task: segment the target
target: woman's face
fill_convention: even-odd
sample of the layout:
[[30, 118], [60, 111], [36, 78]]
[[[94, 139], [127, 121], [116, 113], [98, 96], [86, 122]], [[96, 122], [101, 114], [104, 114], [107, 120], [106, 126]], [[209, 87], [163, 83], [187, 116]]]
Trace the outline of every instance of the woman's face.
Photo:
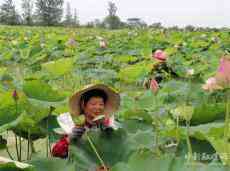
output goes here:
[[102, 114], [103, 114], [105, 106], [103, 98], [99, 97], [91, 97], [87, 103], [83, 105], [83, 109], [84, 113], [88, 118], [92, 120], [96, 117]]

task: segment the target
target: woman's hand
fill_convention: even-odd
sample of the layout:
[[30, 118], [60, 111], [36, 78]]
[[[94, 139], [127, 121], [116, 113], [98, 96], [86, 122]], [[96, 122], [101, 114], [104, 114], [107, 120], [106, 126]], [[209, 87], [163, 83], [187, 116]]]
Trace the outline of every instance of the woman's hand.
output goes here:
[[70, 136], [71, 139], [77, 139], [81, 138], [84, 133], [85, 133], [86, 129], [83, 127], [77, 127], [77, 126], [72, 129], [72, 134]]
[[102, 131], [103, 131], [108, 135], [110, 135], [113, 131], [114, 130], [111, 124], [111, 122], [110, 118], [105, 118], [107, 119], [104, 119], [101, 123], [100, 127]]

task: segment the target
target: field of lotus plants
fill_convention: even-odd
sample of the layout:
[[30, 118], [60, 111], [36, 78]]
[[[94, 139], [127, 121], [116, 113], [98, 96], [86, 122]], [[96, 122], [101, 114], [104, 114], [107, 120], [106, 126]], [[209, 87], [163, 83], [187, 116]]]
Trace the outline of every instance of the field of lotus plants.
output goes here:
[[[193, 31], [166, 29], [125, 29], [112, 31], [96, 29], [84, 29], [41, 27], [15, 27], [1, 26], [0, 31], [0, 155], [0, 170], [7, 171], [17, 170], [24, 171], [86, 171], [104, 162], [109, 168], [100, 170], [121, 171], [207, 171], [225, 171], [230, 170], [230, 36], [230, 30], [198, 31]], [[70, 145], [68, 159], [53, 158], [50, 152], [52, 146], [60, 137], [54, 130], [60, 128], [56, 120], [58, 115], [68, 111], [68, 98], [77, 90], [88, 83], [104, 83], [114, 88], [120, 93], [121, 99], [120, 109], [115, 115], [115, 120], [121, 124], [120, 128], [112, 133], [113, 135], [108, 139], [96, 130], [87, 133], [92, 141], [87, 141], [79, 146]], [[93, 142], [95, 150], [91, 148]]]

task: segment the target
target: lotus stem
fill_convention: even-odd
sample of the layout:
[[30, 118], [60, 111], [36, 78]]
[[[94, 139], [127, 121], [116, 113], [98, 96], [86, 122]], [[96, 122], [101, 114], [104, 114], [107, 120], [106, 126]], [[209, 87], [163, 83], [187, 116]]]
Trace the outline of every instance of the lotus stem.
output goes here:
[[105, 171], [108, 171], [106, 166], [103, 160], [99, 154], [96, 148], [91, 139], [87, 133], [86, 131], [86, 136], [90, 144], [90, 145], [95, 153], [100, 162], [103, 167], [104, 167]]
[[225, 120], [225, 124], [224, 135], [226, 142], [228, 141], [228, 137], [229, 127], [229, 101], [228, 97], [229, 99], [228, 93], [230, 92], [227, 92], [226, 99], [226, 107]]
[[189, 138], [189, 134], [190, 130], [189, 132], [190, 125], [189, 121], [186, 121], [186, 130], [187, 128], [186, 138], [188, 150], [188, 160], [189, 162], [192, 161], [192, 153], [193, 155], [191, 143]]
[[30, 156], [30, 131], [28, 131], [28, 135], [27, 146], [27, 160], [29, 160]]
[[19, 137], [19, 161], [23, 160], [22, 159], [22, 140], [20, 136]]
[[20, 158], [19, 157], [19, 152], [18, 145], [17, 136], [18, 135], [14, 134], [15, 138], [15, 145], [17, 157], [18, 162]]
[[6, 150], [8, 154], [8, 156], [9, 156], [11, 160], [15, 160], [14, 159], [10, 152], [9, 151], [8, 146], [6, 146]]

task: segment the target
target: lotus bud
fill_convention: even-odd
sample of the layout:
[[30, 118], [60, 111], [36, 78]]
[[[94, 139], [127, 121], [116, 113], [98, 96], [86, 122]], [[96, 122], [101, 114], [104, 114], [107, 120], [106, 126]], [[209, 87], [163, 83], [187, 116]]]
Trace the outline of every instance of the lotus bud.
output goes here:
[[14, 90], [12, 96], [15, 101], [17, 101], [19, 99], [18, 94], [16, 90]]
[[154, 93], [156, 94], [158, 92], [159, 86], [156, 80], [155, 79], [151, 79], [150, 84], [150, 88], [153, 92]]
[[166, 52], [165, 52], [161, 50], [156, 50], [152, 55], [153, 58], [161, 62], [162, 62], [166, 61], [167, 57], [167, 56]]

